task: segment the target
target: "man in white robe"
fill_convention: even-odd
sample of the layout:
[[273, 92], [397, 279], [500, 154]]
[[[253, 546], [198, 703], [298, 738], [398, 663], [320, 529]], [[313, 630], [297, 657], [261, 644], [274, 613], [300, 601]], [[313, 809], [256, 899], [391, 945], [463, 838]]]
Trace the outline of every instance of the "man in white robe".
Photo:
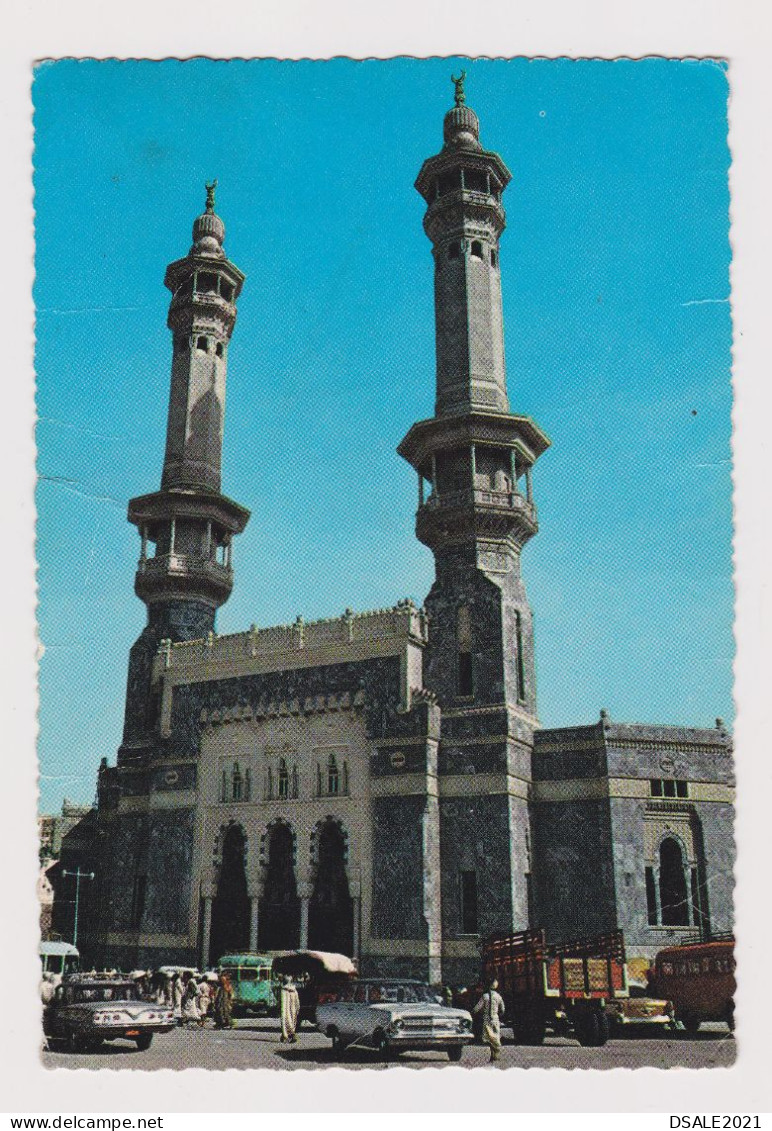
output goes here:
[[489, 989], [482, 997], [475, 1007], [474, 1012], [483, 1014], [483, 1021], [482, 1040], [490, 1047], [490, 1062], [500, 1060], [501, 1050], [501, 1020], [505, 1012], [505, 1005], [502, 997], [498, 992], [498, 982], [495, 978], [491, 983]]
[[287, 976], [281, 986], [280, 993], [281, 1025], [281, 1042], [295, 1043], [297, 1041], [296, 1032], [300, 1008], [300, 1003], [298, 991], [291, 977]]

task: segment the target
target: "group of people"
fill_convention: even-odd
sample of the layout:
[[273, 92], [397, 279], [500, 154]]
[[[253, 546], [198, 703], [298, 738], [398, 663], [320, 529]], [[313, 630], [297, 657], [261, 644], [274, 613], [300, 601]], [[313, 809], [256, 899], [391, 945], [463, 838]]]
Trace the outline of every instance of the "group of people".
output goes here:
[[154, 972], [134, 972], [142, 996], [173, 1009], [177, 1023], [184, 1027], [204, 1028], [208, 1017], [212, 1017], [215, 1029], [229, 1029], [233, 1027], [233, 988], [227, 972], [199, 974], [191, 970], [161, 970]]

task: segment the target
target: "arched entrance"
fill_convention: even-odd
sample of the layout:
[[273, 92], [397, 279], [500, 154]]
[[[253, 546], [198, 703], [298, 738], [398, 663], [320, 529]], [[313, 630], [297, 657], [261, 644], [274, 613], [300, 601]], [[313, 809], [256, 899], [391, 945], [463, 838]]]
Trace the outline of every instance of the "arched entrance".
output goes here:
[[309, 948], [341, 953], [351, 956], [354, 948], [353, 933], [353, 904], [349, 891], [346, 869], [346, 842], [344, 833], [339, 823], [331, 819], [318, 826], [317, 832], [316, 855], [317, 863], [315, 881], [309, 908]]
[[300, 902], [298, 898], [294, 862], [294, 838], [290, 828], [285, 822], [277, 822], [268, 832], [267, 859], [264, 890], [259, 911], [259, 947], [264, 950], [297, 949], [300, 939]]
[[221, 862], [216, 895], [212, 904], [212, 911], [209, 962], [215, 964], [223, 954], [249, 950], [249, 904], [246, 875], [246, 839], [243, 828], [234, 824], [225, 832], [221, 845]]
[[673, 837], [667, 837], [662, 841], [659, 852], [660, 860], [659, 885], [660, 889], [661, 921], [664, 926], [689, 926], [689, 912], [684, 855], [680, 844]]

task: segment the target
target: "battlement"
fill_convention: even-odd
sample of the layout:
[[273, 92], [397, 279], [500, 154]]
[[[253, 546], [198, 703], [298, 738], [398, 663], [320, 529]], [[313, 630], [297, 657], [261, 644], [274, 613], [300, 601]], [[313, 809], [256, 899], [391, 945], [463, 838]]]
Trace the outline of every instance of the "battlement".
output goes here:
[[363, 647], [374, 646], [391, 641], [396, 645], [407, 641], [422, 648], [427, 643], [428, 621], [425, 611], [407, 599], [390, 608], [372, 610], [356, 613], [348, 608], [341, 616], [307, 622], [299, 616], [294, 623], [258, 629], [254, 624], [245, 632], [220, 636], [214, 633], [203, 639], [173, 643], [167, 639], [160, 642], [153, 672], [158, 675], [166, 671], [212, 665], [220, 667], [251, 660], [280, 665], [283, 657], [328, 649], [341, 653], [342, 660], [349, 648], [354, 655]]

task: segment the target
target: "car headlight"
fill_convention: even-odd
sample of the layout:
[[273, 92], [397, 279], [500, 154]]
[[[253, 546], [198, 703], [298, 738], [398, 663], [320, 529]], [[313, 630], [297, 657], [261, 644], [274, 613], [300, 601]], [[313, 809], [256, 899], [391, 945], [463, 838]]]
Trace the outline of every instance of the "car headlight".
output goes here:
[[466, 1032], [471, 1031], [473, 1026], [471, 1018], [461, 1018], [458, 1022], [458, 1028], [460, 1032]]
[[398, 1032], [404, 1028], [404, 1021], [400, 1019], [396, 1019], [391, 1022], [389, 1028], [391, 1032]]

